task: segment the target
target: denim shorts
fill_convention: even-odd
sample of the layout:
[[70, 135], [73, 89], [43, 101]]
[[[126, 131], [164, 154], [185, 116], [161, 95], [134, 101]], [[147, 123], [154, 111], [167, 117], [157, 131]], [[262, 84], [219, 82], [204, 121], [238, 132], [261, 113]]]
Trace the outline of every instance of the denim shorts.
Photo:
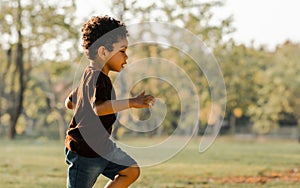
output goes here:
[[93, 158], [85, 157], [79, 155], [65, 148], [66, 159], [66, 163], [69, 165], [68, 169], [67, 188], [92, 188], [96, 181], [99, 175], [103, 175], [109, 179], [114, 180], [115, 176], [121, 171], [133, 165], [137, 165], [136, 161], [133, 159], [126, 153], [116, 146], [114, 150], [110, 155], [109, 159], [101, 157], [101, 156]]

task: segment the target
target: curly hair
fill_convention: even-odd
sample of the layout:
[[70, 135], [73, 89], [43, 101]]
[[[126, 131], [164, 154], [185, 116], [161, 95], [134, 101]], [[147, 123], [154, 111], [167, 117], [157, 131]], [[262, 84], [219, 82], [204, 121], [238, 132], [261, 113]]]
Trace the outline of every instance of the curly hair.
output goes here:
[[89, 59], [93, 59], [96, 57], [98, 49], [101, 46], [105, 46], [106, 50], [112, 51], [113, 49], [113, 44], [124, 38], [128, 37], [128, 32], [124, 23], [119, 20], [113, 18], [108, 16], [97, 16], [93, 17], [84, 24], [82, 28], [82, 37], [83, 43], [82, 45]]

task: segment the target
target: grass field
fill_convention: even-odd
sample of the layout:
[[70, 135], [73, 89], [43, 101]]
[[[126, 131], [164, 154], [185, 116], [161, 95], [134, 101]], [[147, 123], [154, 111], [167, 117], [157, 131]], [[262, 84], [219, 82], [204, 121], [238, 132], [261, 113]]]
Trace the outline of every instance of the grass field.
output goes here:
[[[163, 187], [167, 188], [212, 187], [284, 187], [300, 187], [300, 180], [298, 168], [300, 172], [300, 143], [290, 140], [260, 140], [236, 138], [219, 137], [209, 150], [203, 153], [198, 153], [198, 145], [201, 138], [194, 138], [183, 151], [171, 159], [161, 164], [150, 167], [143, 167], [141, 176], [138, 180], [132, 187], [151, 187], [156, 188]], [[54, 188], [65, 187], [67, 166], [64, 161], [64, 147], [62, 142], [41, 140], [18, 140], [10, 141], [3, 139], [0, 142], [0, 188]], [[94, 187], [103, 187], [107, 180], [101, 176]], [[143, 142], [148, 141], [144, 138], [139, 138], [133, 142]]]

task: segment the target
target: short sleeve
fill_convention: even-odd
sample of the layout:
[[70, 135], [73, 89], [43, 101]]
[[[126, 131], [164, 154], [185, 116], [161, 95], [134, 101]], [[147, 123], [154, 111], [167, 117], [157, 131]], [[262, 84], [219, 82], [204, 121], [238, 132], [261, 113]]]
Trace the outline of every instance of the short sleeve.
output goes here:
[[107, 95], [107, 87], [106, 80], [104, 79], [102, 74], [99, 74], [99, 78], [97, 80], [96, 89], [95, 98], [96, 96], [95, 103], [98, 104], [107, 100], [109, 100], [109, 97]]
[[90, 94], [91, 94], [89, 99], [91, 106], [98, 105], [104, 102], [104, 101], [111, 100], [112, 92], [112, 85], [111, 81], [109, 77], [103, 73], [99, 71], [93, 71], [92, 74], [92, 78], [89, 83], [90, 85], [89, 90]]

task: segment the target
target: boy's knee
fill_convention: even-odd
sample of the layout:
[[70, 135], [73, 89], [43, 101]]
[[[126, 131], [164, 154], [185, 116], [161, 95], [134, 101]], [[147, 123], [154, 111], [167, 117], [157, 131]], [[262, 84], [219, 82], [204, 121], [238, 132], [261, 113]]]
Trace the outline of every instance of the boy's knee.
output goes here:
[[136, 180], [140, 175], [140, 168], [137, 166], [131, 166], [126, 169], [122, 171], [121, 171], [119, 175], [128, 177], [132, 182]]
[[140, 176], [140, 168], [137, 166], [133, 166], [129, 167], [130, 169], [129, 177], [132, 178], [133, 182], [134, 181]]

